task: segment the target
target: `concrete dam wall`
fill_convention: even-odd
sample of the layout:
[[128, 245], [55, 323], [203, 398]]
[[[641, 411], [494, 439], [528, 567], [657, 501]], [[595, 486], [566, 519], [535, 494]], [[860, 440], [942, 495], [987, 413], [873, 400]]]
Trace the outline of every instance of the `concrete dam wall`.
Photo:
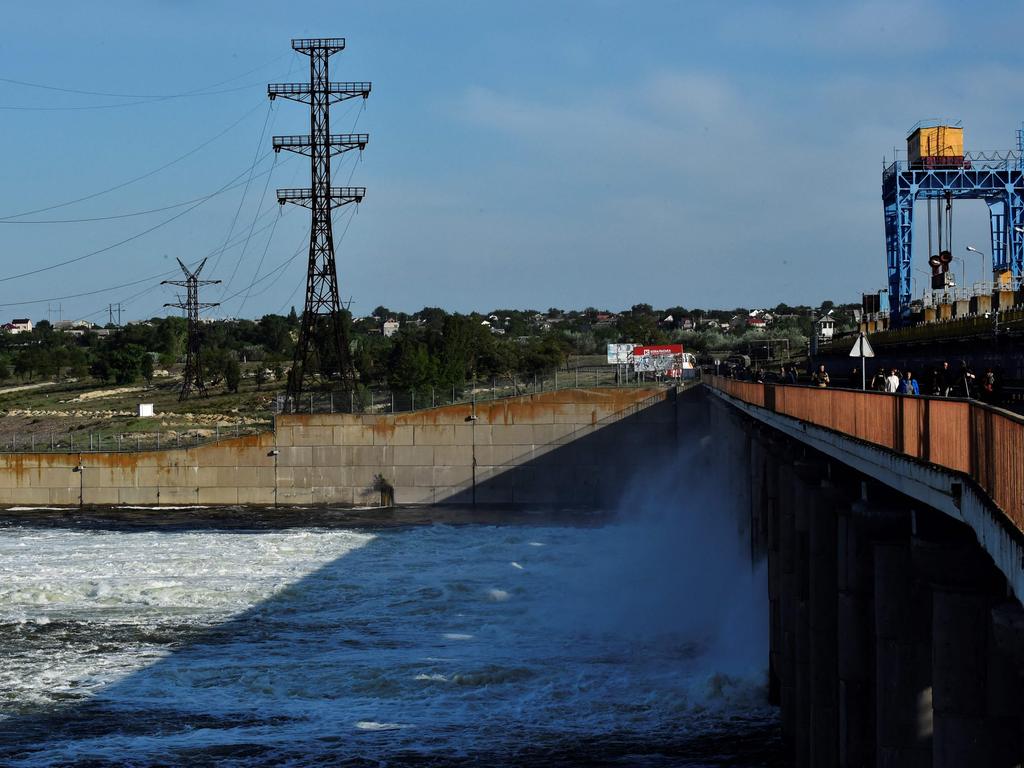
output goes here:
[[679, 410], [676, 391], [659, 388], [597, 388], [567, 390], [399, 414], [377, 415], [324, 414], [279, 416], [272, 432], [189, 448], [139, 452], [0, 453], [0, 505], [17, 505], [375, 505], [391, 496], [395, 504], [531, 504], [587, 507], [613, 504], [632, 473], [660, 452], [674, 450]]

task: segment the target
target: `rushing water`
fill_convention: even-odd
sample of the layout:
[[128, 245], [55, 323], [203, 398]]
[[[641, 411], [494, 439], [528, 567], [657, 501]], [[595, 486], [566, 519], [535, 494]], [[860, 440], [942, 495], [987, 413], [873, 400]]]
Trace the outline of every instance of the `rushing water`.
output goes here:
[[307, 526], [230, 528], [201, 522], [215, 511], [185, 513], [188, 524], [157, 528], [124, 522], [70, 525], [13, 514], [0, 519], [0, 763], [7, 765], [203, 764], [232, 765], [625, 765], [744, 766], [781, 764], [774, 714], [765, 702], [764, 575], [749, 568], [733, 522], [702, 526], [673, 504], [672, 509], [570, 525], [538, 514], [509, 524], [343, 527], [310, 516]]

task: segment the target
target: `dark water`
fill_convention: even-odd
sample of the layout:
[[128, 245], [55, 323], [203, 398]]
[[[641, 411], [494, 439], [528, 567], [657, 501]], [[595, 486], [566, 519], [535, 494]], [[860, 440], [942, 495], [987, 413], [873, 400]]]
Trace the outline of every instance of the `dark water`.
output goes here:
[[783, 766], [776, 715], [765, 699], [764, 575], [750, 569], [734, 524], [700, 525], [683, 510], [651, 512], [637, 499], [631, 516], [579, 516], [422, 510], [373, 515], [318, 511], [276, 513], [211, 509], [160, 512], [162, 524], [154, 527], [150, 511], [79, 514], [24, 510], [0, 516], [0, 765], [414, 765]]

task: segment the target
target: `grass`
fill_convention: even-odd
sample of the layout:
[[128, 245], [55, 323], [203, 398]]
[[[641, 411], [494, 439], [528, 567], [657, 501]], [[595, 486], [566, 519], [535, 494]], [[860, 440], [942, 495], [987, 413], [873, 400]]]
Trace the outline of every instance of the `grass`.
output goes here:
[[[180, 376], [124, 385], [95, 382], [58, 382], [50, 386], [0, 394], [0, 448], [27, 447], [33, 443], [49, 447], [51, 440], [66, 447], [73, 434], [76, 448], [87, 444], [91, 433], [94, 446], [101, 439], [106, 447], [136, 445], [141, 434], [155, 442], [155, 433], [161, 433], [161, 444], [175, 444], [179, 440], [193, 440], [198, 436], [208, 438], [218, 434], [232, 434], [236, 429], [248, 431], [270, 425], [273, 400], [284, 388], [284, 382], [270, 381], [257, 390], [254, 377], [243, 377], [238, 393], [228, 393], [223, 386], [209, 387], [207, 397], [194, 396], [184, 403], [178, 400], [181, 383]], [[138, 418], [139, 403], [153, 403], [155, 417]], [[18, 386], [32, 382], [11, 381], [6, 386]], [[79, 399], [88, 393], [96, 396]]]

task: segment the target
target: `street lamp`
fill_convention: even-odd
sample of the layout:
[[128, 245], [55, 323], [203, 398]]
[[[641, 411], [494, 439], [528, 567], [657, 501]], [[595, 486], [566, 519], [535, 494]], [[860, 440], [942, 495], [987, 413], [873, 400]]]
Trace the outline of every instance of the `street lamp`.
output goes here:
[[[914, 271], [919, 273], [925, 276], [926, 278], [925, 284], [930, 291], [931, 285], [932, 273], [922, 269], [914, 267]], [[912, 280], [915, 285], [916, 283], [916, 277], [912, 276]], [[927, 291], [927, 290], [922, 290], [922, 299]], [[916, 289], [912, 292], [916, 294]]]
[[966, 250], [970, 252], [977, 253], [981, 258], [982, 263], [981, 282], [984, 283], [986, 259], [987, 259], [987, 255], [983, 252], [972, 245], [966, 246]]

